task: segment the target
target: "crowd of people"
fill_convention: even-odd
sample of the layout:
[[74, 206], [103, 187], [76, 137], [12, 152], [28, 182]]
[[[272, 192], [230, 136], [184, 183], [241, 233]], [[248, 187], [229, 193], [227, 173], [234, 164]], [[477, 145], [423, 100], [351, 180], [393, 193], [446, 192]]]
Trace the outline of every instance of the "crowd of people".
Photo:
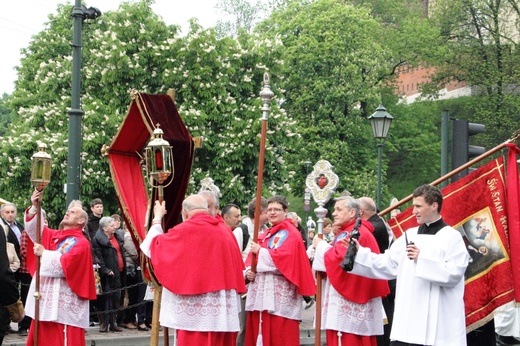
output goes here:
[[[56, 230], [49, 228], [44, 209], [41, 216], [40, 243], [36, 243], [37, 224], [35, 215], [37, 209], [39, 192], [35, 191], [31, 198], [32, 205], [24, 214], [25, 226], [17, 220], [17, 207], [12, 203], [4, 203], [0, 208], [2, 230], [0, 240], [6, 251], [0, 251], [1, 265], [7, 264], [7, 268], [0, 268], [3, 297], [2, 306], [10, 306], [0, 314], [0, 346], [5, 335], [12, 332], [27, 337], [27, 344], [32, 346], [35, 337], [31, 321], [35, 314], [34, 283], [33, 277], [36, 266], [35, 256], [40, 256], [40, 287], [38, 335], [51, 344], [63, 344], [63, 340], [67, 340], [67, 345], [77, 345], [85, 342], [85, 328], [99, 325], [99, 332], [120, 332], [124, 328], [146, 331], [150, 329], [152, 314], [152, 304], [144, 300], [147, 286], [142, 278], [138, 252], [129, 233], [124, 227], [120, 215], [103, 216], [103, 202], [96, 197], [90, 203], [91, 215], [86, 214], [80, 201], [72, 201]], [[11, 322], [18, 323], [18, 331], [12, 330]], [[96, 290], [95, 277], [99, 276], [99, 290]], [[15, 308], [20, 310], [17, 315]]]
[[[327, 345], [374, 346], [436, 345], [449, 346], [466, 345], [464, 302], [464, 272], [470, 260], [460, 233], [444, 222], [441, 215], [443, 197], [439, 189], [430, 185], [422, 185], [413, 192], [413, 214], [420, 226], [406, 230], [405, 235], [396, 239], [384, 219], [378, 216], [374, 201], [368, 197], [342, 196], [336, 199], [332, 216], [316, 223], [310, 217], [303, 228], [301, 219], [291, 208], [283, 195], [251, 200], [247, 207], [247, 216], [242, 218], [240, 207], [232, 202], [220, 208], [219, 196], [208, 190], [186, 197], [182, 204], [182, 222], [167, 231], [161, 228], [167, 205], [156, 200], [153, 208], [153, 220], [145, 238], [138, 249], [119, 215], [104, 216], [103, 202], [98, 198], [91, 200], [89, 216], [78, 201], [72, 201], [57, 230], [50, 228], [40, 205], [40, 192], [35, 190], [31, 197], [31, 205], [24, 213], [25, 226], [16, 221], [17, 207], [10, 203], [1, 206], [2, 228], [0, 243], [6, 250], [0, 251], [2, 304], [8, 308], [1, 317], [0, 342], [13, 321], [18, 323], [18, 334], [28, 335], [27, 344], [33, 344], [35, 338], [44, 337], [49, 344], [76, 345], [85, 343], [85, 328], [98, 324], [100, 332], [120, 332], [123, 328], [148, 331], [151, 323], [151, 304], [144, 299], [147, 287], [141, 272], [141, 255], [148, 257], [156, 277], [163, 287], [159, 320], [161, 326], [175, 330], [176, 344], [180, 346], [198, 345], [295, 346], [300, 344], [300, 325], [303, 310], [312, 307], [317, 297], [321, 301], [321, 329], [325, 331]], [[38, 336], [30, 319], [35, 317], [35, 283], [32, 279], [35, 257], [41, 258]], [[343, 262], [354, 247], [356, 255], [352, 258], [353, 266], [346, 269]], [[321, 279], [321, 296], [316, 297], [316, 277]], [[37, 221], [37, 210], [42, 210], [40, 230]], [[255, 220], [259, 228], [255, 237]]]

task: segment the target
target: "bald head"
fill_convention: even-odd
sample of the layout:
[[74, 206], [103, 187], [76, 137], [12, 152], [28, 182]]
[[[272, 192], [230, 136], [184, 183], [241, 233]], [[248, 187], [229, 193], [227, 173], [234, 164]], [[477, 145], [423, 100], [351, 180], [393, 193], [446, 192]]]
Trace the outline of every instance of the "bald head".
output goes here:
[[88, 215], [82, 208], [78, 207], [73, 207], [68, 209], [61, 223], [64, 230], [69, 229], [83, 229], [88, 219]]
[[377, 213], [377, 209], [374, 200], [368, 197], [361, 197], [359, 199], [360, 213], [360, 217], [366, 220], [368, 219]]
[[198, 195], [190, 195], [183, 201], [182, 206], [182, 215], [184, 220], [188, 220], [195, 215], [201, 213], [208, 214], [208, 203], [206, 199], [202, 196]]

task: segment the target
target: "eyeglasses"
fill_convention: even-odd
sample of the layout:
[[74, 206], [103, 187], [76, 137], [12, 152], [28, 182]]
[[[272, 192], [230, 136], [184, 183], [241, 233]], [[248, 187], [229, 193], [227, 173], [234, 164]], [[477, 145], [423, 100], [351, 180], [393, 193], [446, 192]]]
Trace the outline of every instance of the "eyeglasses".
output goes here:
[[283, 211], [285, 209], [278, 208], [274, 208], [272, 209], [267, 209], [267, 213], [279, 213]]

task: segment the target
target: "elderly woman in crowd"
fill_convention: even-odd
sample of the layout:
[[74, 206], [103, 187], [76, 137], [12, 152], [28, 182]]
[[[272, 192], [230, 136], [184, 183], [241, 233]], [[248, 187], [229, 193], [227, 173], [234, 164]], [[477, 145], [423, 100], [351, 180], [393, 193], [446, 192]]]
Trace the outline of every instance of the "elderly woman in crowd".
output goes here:
[[120, 297], [122, 284], [122, 280], [125, 276], [125, 259], [124, 239], [120, 235], [116, 233], [117, 228], [116, 221], [110, 217], [102, 217], [99, 222], [99, 228], [92, 240], [93, 251], [99, 262], [100, 267], [99, 271], [103, 290], [103, 295], [99, 296], [98, 303], [98, 316], [100, 324], [100, 332], [107, 332], [107, 330], [118, 332], [123, 331], [117, 324], [117, 312], [120, 306]]

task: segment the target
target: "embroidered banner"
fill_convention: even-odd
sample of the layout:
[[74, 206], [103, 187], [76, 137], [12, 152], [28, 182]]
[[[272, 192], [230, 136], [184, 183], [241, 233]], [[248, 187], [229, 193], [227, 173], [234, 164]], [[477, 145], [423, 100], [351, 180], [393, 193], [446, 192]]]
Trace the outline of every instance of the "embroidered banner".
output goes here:
[[[504, 304], [514, 301], [514, 291], [508, 237], [507, 206], [504, 171], [504, 161], [502, 157], [481, 167], [472, 173], [454, 183], [449, 185], [442, 190], [444, 198], [441, 214], [446, 223], [458, 230], [463, 238], [471, 258], [465, 274], [465, 305], [467, 332], [472, 331], [490, 320], [493, 316], [493, 311]], [[397, 238], [408, 228], [417, 226], [416, 217], [412, 214], [413, 206], [388, 221]]]

